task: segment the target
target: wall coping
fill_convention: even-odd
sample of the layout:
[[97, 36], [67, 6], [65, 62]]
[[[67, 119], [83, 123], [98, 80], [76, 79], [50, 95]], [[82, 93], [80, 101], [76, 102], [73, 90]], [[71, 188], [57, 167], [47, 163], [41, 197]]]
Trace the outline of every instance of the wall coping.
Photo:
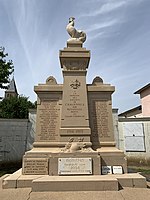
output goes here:
[[145, 123], [145, 121], [150, 122], [150, 117], [134, 118], [120, 118], [119, 116], [118, 121], [121, 122], [140, 122], [144, 121]]

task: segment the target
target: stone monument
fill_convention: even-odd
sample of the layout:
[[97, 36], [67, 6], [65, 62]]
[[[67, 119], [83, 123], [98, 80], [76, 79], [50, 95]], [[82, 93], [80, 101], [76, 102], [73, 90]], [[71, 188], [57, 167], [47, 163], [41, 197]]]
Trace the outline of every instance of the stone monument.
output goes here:
[[[102, 78], [98, 77], [94, 77], [92, 84], [86, 84], [86, 76], [90, 58], [90, 51], [83, 47], [83, 44], [86, 39], [86, 35], [83, 31], [79, 31], [74, 28], [74, 18], [71, 17], [66, 29], [71, 37], [67, 42], [67, 47], [60, 51], [59, 55], [63, 76], [63, 84], [58, 84], [55, 78], [51, 76], [47, 79], [45, 84], [40, 84], [33, 88], [37, 95], [37, 109], [36, 132], [36, 138], [31, 151], [26, 152], [23, 158], [23, 163], [21, 180], [31, 180], [27, 183], [31, 185], [33, 191], [49, 190], [78, 190], [118, 190], [118, 178], [109, 176], [114, 172], [112, 169], [115, 169], [115, 174], [119, 173], [123, 174], [127, 173], [127, 164], [125, 156], [123, 152], [115, 147], [114, 135], [113, 130], [112, 109], [111, 94], [115, 91], [115, 87], [108, 84], [104, 84]], [[54, 181], [57, 186], [54, 188]], [[69, 184], [67, 185], [63, 186], [63, 184]]]
[[[86, 39], [86, 35], [83, 31], [79, 31], [74, 28], [74, 18], [71, 17], [66, 29], [71, 37], [67, 42], [67, 47], [60, 51], [59, 57], [64, 80], [62, 85], [57, 83], [54, 77], [50, 77], [46, 80], [46, 84], [40, 84], [34, 88], [34, 89], [38, 96], [37, 111], [36, 134], [36, 138], [31, 151], [27, 152], [23, 159], [23, 174], [44, 174], [53, 175], [68, 174], [79, 174], [91, 174], [95, 175], [101, 174], [102, 166], [109, 166], [118, 165], [123, 167], [124, 174], [127, 172], [126, 160], [123, 152], [117, 149], [116, 150], [113, 132], [112, 110], [111, 101], [111, 95], [115, 90], [114, 86], [108, 84], [104, 84], [102, 79], [99, 77], [94, 78], [93, 83], [86, 85], [86, 76], [90, 58], [90, 51], [82, 47], [83, 43]], [[80, 170], [80, 164], [76, 164], [76, 162], [80, 163], [81, 159], [85, 166], [85, 170]], [[67, 166], [68, 159], [70, 159], [70, 170]], [[72, 170], [71, 164], [78, 167]]]

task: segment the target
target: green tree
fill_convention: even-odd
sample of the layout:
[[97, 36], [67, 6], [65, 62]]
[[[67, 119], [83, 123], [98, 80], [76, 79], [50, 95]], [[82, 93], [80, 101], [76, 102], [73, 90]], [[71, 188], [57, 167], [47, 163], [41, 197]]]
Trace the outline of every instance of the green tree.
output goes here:
[[4, 99], [0, 102], [0, 110], [1, 110], [0, 114], [0, 118], [9, 118], [13, 119], [11, 118], [21, 119], [28, 118], [28, 115], [29, 109], [34, 108], [36, 108], [35, 104], [34, 104], [27, 99], [29, 98], [22, 96], [18, 96], [20, 97], [12, 97]]
[[7, 61], [6, 58], [8, 55], [9, 54], [4, 52], [5, 50], [5, 48], [4, 47], [0, 47], [0, 88], [3, 89], [7, 89], [7, 85], [5, 85], [9, 83], [9, 77], [12, 73], [14, 70], [13, 62], [11, 60]]

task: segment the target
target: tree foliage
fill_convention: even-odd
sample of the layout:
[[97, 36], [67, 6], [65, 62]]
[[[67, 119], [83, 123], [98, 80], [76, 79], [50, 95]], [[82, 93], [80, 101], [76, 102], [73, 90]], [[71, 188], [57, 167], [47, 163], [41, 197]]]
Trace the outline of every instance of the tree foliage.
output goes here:
[[11, 60], [7, 61], [6, 58], [9, 55], [3, 51], [5, 51], [5, 48], [4, 47], [0, 47], [0, 88], [3, 89], [7, 89], [6, 83], [7, 85], [9, 82], [9, 77], [12, 73], [14, 71], [13, 62]]
[[27, 99], [29, 98], [22, 96], [18, 96], [20, 97], [12, 97], [4, 99], [0, 102], [0, 118], [8, 118], [13, 119], [11, 118], [21, 119], [28, 118], [28, 115], [29, 109], [34, 108], [36, 108], [35, 104], [34, 104]]

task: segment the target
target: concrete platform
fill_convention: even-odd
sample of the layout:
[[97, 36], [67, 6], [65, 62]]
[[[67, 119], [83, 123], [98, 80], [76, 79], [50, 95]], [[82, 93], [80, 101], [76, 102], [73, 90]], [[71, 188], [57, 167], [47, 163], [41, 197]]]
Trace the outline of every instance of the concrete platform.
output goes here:
[[127, 174], [123, 174], [119, 175], [115, 174], [109, 175], [100, 175], [78, 176], [60, 176], [38, 175], [22, 175], [22, 173], [21, 169], [10, 175], [8, 175], [3, 178], [2, 185], [3, 189], [16, 188], [31, 188], [33, 192], [50, 191], [109, 191], [117, 191], [121, 189], [126, 187], [137, 188], [145, 188], [147, 187], [146, 178], [137, 173]]
[[14, 188], [24, 188], [31, 187], [32, 183], [32, 181], [37, 179], [38, 178], [44, 177], [41, 175], [22, 175], [22, 169], [19, 169], [19, 170], [12, 174], [8, 175], [7, 176], [3, 178], [2, 183], [2, 185], [3, 189]]
[[114, 175], [117, 179], [119, 183], [119, 184], [122, 188], [126, 187], [141, 188], [146, 188], [147, 186], [146, 178], [138, 173], [127, 173], [129, 174]]
[[[121, 190], [117, 191], [74, 191], [66, 192], [68, 191], [60, 192], [33, 192], [32, 193], [31, 188], [24, 188], [6, 189], [2, 189], [2, 179], [6, 178], [9, 175], [6, 175], [0, 178], [0, 200], [42, 200], [40, 199], [49, 200], [51, 199], [56, 200], [88, 200], [86, 199], [95, 200], [101, 200], [99, 199], [108, 200], [141, 200], [141, 199], [145, 200], [149, 200], [150, 198], [150, 189], [146, 188], [130, 188], [126, 187]], [[150, 182], [146, 182], [149, 186], [150, 188]]]

